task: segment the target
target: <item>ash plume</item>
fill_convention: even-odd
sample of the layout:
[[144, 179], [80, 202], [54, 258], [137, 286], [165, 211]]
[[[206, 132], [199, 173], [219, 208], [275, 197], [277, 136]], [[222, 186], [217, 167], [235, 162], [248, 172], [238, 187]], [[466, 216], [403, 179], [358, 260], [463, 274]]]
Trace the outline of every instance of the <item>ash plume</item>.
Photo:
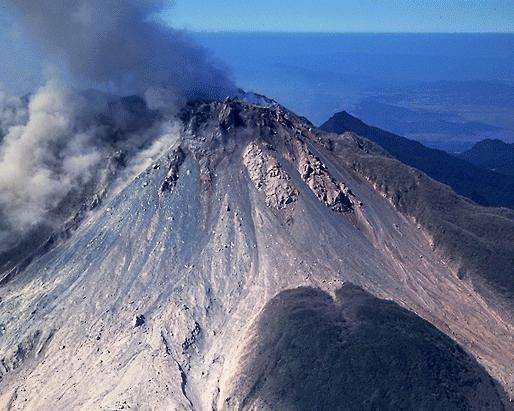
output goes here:
[[21, 98], [12, 95], [4, 90], [0, 86], [0, 142], [11, 127], [17, 125], [24, 123], [26, 121], [27, 113], [26, 106]]
[[[123, 152], [129, 162], [121, 177], [129, 179], [143, 170], [157, 156], [176, 140], [178, 133], [173, 118], [167, 119], [146, 108], [143, 101], [135, 97], [125, 99], [113, 98], [95, 93], [81, 93], [53, 79], [32, 95], [27, 104], [16, 98], [5, 94], [3, 98], [6, 107], [16, 107], [16, 110], [0, 109], [2, 124], [10, 124], [0, 144], [0, 253], [9, 249], [40, 225], [59, 227], [63, 220], [48, 219], [48, 214], [54, 210], [66, 210], [68, 197], [72, 194], [79, 195], [89, 183], [98, 180], [110, 157], [119, 152]], [[55, 213], [65, 219], [66, 215]], [[144, 107], [136, 109], [138, 103]]]
[[39, 223], [47, 211], [56, 206], [73, 187], [82, 184], [91, 177], [93, 168], [101, 158], [98, 141], [98, 132], [96, 128], [80, 123], [85, 114], [84, 101], [64, 87], [54, 82], [50, 82], [32, 97], [27, 109], [27, 118], [26, 123], [10, 127], [0, 147], [0, 207], [2, 218], [0, 225], [0, 238], [4, 247], [8, 247], [16, 237]]
[[48, 0], [8, 0], [11, 10], [26, 33], [39, 43], [52, 62], [63, 61], [75, 79], [88, 82], [93, 86], [100, 85], [120, 94], [133, 94], [146, 95], [149, 103], [161, 106], [196, 98], [219, 99], [231, 94], [235, 91], [234, 85], [223, 70], [213, 64], [204, 50], [190, 39], [186, 33], [170, 28], [158, 20], [157, 13], [163, 10], [168, 2], [163, 0], [66, 0], [62, 1]]
[[[177, 135], [173, 127], [173, 113], [191, 99], [221, 99], [236, 92], [236, 88], [225, 71], [214, 64], [204, 49], [193, 42], [186, 33], [167, 26], [156, 17], [168, 2], [161, 0], [6, 0], [7, 8], [21, 32], [40, 47], [54, 74], [47, 84], [27, 98], [14, 97], [0, 90], [0, 252], [4, 251], [48, 218], [48, 213], [60, 207], [67, 197], [98, 177], [95, 172], [115, 150], [131, 154], [128, 170], [135, 172], [147, 163], [156, 151], [173, 142]], [[145, 98], [141, 103], [134, 97], [124, 99], [113, 95], [135, 95]], [[103, 90], [99, 92], [78, 93], [77, 88]], [[153, 115], [156, 109], [163, 115]]]

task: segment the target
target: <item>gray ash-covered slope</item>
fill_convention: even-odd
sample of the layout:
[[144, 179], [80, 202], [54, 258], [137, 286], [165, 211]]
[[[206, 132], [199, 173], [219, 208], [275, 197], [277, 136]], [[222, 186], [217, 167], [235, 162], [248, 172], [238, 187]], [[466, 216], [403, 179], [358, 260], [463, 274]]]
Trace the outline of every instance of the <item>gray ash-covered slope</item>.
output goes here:
[[88, 180], [75, 184], [58, 204], [46, 214], [42, 221], [36, 221], [22, 234], [10, 229], [8, 218], [0, 207], [0, 230], [4, 229], [12, 232], [0, 246], [0, 285], [26, 266], [34, 256], [43, 253], [51, 247], [60, 239], [68, 237], [90, 210], [98, 207], [113, 188], [122, 171], [126, 169], [129, 164], [146, 146], [151, 138], [149, 131], [161, 118], [161, 114], [154, 110], [148, 109], [144, 100], [138, 96], [115, 97], [92, 91], [87, 91], [83, 93], [91, 107], [94, 114], [85, 117], [84, 122], [95, 126], [98, 130], [102, 130], [102, 141], [98, 145], [102, 160], [92, 172], [93, 177]]
[[[273, 335], [255, 334], [255, 326], [284, 295], [305, 286], [326, 300], [328, 294], [338, 301], [320, 313], [339, 331], [342, 319], [353, 306], [338, 300], [338, 290], [350, 282], [379, 298], [390, 300], [413, 313], [371, 298], [369, 307], [384, 319], [380, 335], [387, 353], [400, 341], [408, 352], [417, 353], [412, 341], [388, 337], [402, 324], [413, 329], [413, 339], [420, 338], [433, 355], [428, 362], [441, 372], [422, 387], [398, 394], [404, 380], [393, 380], [380, 405], [391, 408], [417, 398], [419, 408], [444, 408], [458, 399], [471, 408], [501, 409], [502, 395], [512, 396], [514, 385], [513, 328], [511, 302], [513, 267], [505, 256], [513, 245], [514, 217], [510, 211], [483, 208], [459, 197], [447, 188], [388, 156], [375, 145], [352, 134], [338, 135], [316, 131], [309, 123], [278, 106], [262, 107], [231, 101], [192, 104], [181, 112], [181, 138], [147, 169], [86, 215], [71, 236], [61, 239], [0, 286], [0, 405], [16, 409], [121, 409], [230, 409], [238, 406], [233, 389], [248, 370], [240, 354], [248, 350], [257, 360]], [[339, 355], [341, 367], [348, 360], [363, 373], [364, 386], [373, 379], [364, 371], [370, 359], [378, 358], [370, 351], [349, 360], [337, 347], [368, 335], [369, 321], [359, 317], [349, 332], [326, 347]], [[344, 400], [337, 386], [330, 386], [317, 406], [326, 408]], [[398, 365], [401, 369], [426, 371], [426, 361], [415, 354]], [[278, 381], [273, 391], [299, 390], [301, 385], [291, 387]], [[269, 395], [257, 387], [249, 394], [237, 389], [238, 396]], [[384, 364], [392, 374], [376, 374], [397, 376], [393, 362]], [[354, 405], [360, 401], [356, 393], [345, 391]], [[463, 351], [439, 333], [443, 332], [462, 347]], [[437, 332], [414, 314], [437, 326]], [[446, 214], [441, 215], [436, 207], [444, 205]], [[288, 360], [303, 362], [292, 353]], [[463, 378], [458, 386], [450, 378]], [[277, 320], [290, 315], [277, 313]], [[463, 218], [453, 218], [461, 209]], [[462, 243], [455, 241], [455, 229]], [[388, 389], [385, 380], [378, 387]], [[490, 225], [502, 231], [493, 233]]]
[[369, 126], [357, 118], [344, 111], [336, 114], [320, 127], [323, 131], [338, 133], [353, 132], [376, 143], [385, 149], [390, 154], [404, 163], [420, 170], [437, 180], [452, 187], [456, 192], [482, 205], [489, 206], [514, 208], [514, 177], [495, 172], [489, 167], [483, 168], [475, 163], [465, 161], [469, 159], [451, 155], [443, 151], [426, 147], [420, 143], [394, 134], [376, 127]]
[[450, 269], [461, 279], [469, 281], [491, 304], [503, 306], [511, 319], [514, 307], [514, 211], [506, 208], [492, 208], [480, 206], [465, 198], [455, 194], [450, 187], [437, 182], [415, 168], [408, 167], [387, 154], [366, 140], [352, 133], [320, 137], [319, 142], [335, 155], [340, 164], [355, 171], [373, 185], [375, 189], [387, 198], [402, 214], [411, 218], [423, 229], [430, 240], [430, 246], [442, 256]]

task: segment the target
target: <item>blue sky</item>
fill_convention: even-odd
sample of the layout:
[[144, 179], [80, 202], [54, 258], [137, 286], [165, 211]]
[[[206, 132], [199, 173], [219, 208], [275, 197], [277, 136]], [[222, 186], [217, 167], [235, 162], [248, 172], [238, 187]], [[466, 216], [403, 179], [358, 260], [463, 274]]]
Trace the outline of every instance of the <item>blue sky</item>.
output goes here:
[[[259, 31], [306, 32], [507, 32], [514, 32], [514, 0], [168, 0], [171, 8], [162, 16], [172, 26], [198, 31]], [[26, 92], [34, 89], [45, 73], [41, 56], [37, 54], [26, 39], [18, 35], [12, 22], [7, 16], [6, 7], [0, 0], [0, 87], [4, 86], [16, 92]]]
[[514, 0], [313, 0], [175, 0], [175, 7], [166, 14], [165, 18], [177, 27], [203, 31], [296, 31], [319, 32], [514, 32]]

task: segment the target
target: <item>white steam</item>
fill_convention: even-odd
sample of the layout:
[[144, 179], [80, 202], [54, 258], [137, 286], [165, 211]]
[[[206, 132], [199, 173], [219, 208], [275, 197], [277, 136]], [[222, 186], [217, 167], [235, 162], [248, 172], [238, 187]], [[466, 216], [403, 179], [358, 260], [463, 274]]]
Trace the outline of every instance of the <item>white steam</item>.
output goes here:
[[5, 91], [0, 86], [0, 141], [12, 126], [21, 124], [26, 121], [27, 112], [26, 107], [21, 98], [11, 95]]
[[[52, 80], [28, 100], [12, 97], [0, 91], [0, 252], [12, 247], [26, 234], [46, 221], [51, 211], [54, 219], [61, 209], [65, 215], [67, 200], [72, 197], [80, 201], [88, 183], [93, 190], [99, 170], [106, 170], [107, 159], [117, 150], [128, 156], [128, 171], [137, 172], [176, 141], [178, 133], [170, 114], [190, 99], [220, 99], [235, 93], [236, 89], [224, 71], [213, 65], [206, 53], [183, 32], [172, 29], [158, 21], [156, 16], [168, 2], [163, 0], [4, 0], [6, 10], [12, 14], [21, 32], [26, 34], [45, 51], [45, 62], [66, 68], [64, 78], [72, 80], [73, 88]], [[78, 86], [99, 89], [106, 93], [78, 93], [73, 90]], [[124, 98], [113, 97], [112, 93], [125, 96], [134, 94], [145, 98], [146, 103], [136, 97]]]
[[14, 234], [14, 241], [17, 234], [22, 234], [41, 222], [47, 212], [58, 205], [73, 187], [79, 186], [91, 178], [93, 169], [101, 157], [97, 144], [98, 132], [95, 128], [80, 126], [84, 102], [77, 95], [55, 82], [50, 82], [36, 93], [29, 101], [26, 124], [12, 126], [5, 135], [0, 151], [0, 209], [3, 215], [2, 226], [4, 241], [9, 233]]
[[171, 121], [160, 124], [159, 137], [155, 139], [151, 145], [147, 148], [138, 153], [129, 166], [128, 176], [134, 176], [138, 175], [150, 167], [152, 163], [180, 141], [180, 124]]

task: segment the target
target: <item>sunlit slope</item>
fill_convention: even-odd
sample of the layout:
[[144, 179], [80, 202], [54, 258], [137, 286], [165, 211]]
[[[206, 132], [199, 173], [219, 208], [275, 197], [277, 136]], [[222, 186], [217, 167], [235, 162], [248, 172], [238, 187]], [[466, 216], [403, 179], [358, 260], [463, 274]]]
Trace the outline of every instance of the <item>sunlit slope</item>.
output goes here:
[[[468, 364], [473, 384], [458, 394], [477, 407], [481, 404], [471, 392], [485, 392], [483, 399], [495, 409], [503, 390], [488, 381], [481, 366], [508, 391], [512, 389], [514, 362], [510, 313], [507, 303], [490, 304], [491, 294], [504, 301], [504, 295], [479, 272], [459, 278], [456, 262], [447, 261], [452, 250], [443, 240], [434, 244], [429, 227], [415, 212], [388, 198], [397, 184], [388, 190], [379, 182], [388, 170], [373, 175], [356, 160], [364, 158], [393, 165], [395, 175], [409, 175], [412, 169], [392, 160], [368, 142], [352, 135], [338, 136], [318, 132], [309, 123], [278, 107], [271, 109], [228, 100], [222, 103], [194, 104], [181, 111], [183, 126], [181, 140], [102, 206], [91, 212], [72, 236], [38, 258], [0, 288], [0, 388], [2, 405], [32, 409], [78, 408], [164, 408], [193, 409], [230, 408], [230, 388], [245, 369], [238, 360], [243, 342], [269, 302], [281, 292], [299, 287], [310, 287], [335, 298], [336, 291], [349, 281], [379, 298], [388, 299], [421, 316], [464, 348], [455, 361]], [[512, 215], [492, 209], [487, 212], [492, 220], [505, 219], [506, 235], [512, 235]], [[463, 201], [447, 188], [427, 179], [452, 203]], [[474, 279], [485, 278], [483, 288], [475, 287]], [[458, 256], [459, 262], [472, 261], [464, 254]], [[415, 367], [417, 359], [413, 357], [409, 367]]]

